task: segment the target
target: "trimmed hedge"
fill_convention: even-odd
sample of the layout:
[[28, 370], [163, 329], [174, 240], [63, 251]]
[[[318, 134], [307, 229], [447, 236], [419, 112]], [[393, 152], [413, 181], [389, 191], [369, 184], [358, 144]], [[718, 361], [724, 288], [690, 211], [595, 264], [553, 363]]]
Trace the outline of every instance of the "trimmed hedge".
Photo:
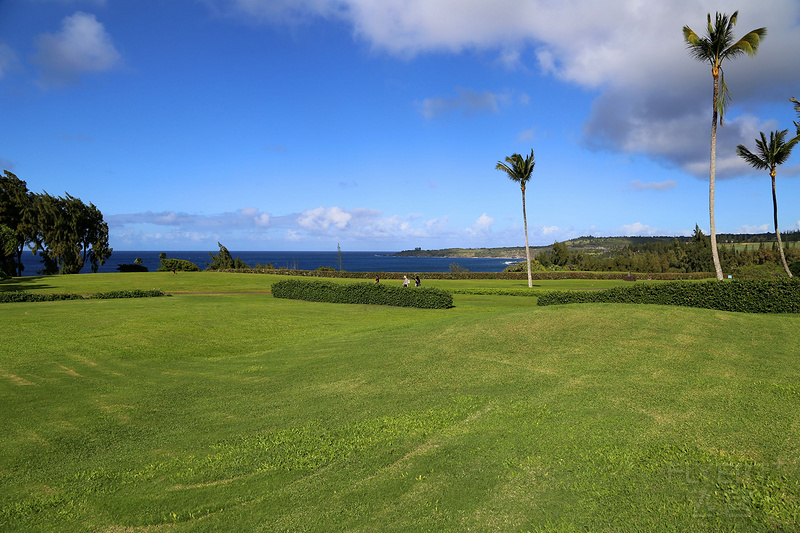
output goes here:
[[142, 290], [136, 289], [134, 290], [119, 290], [92, 294], [87, 298], [96, 299], [109, 299], [132, 298], [155, 297], [165, 296], [163, 291], [157, 289], [147, 290]]
[[758, 313], [800, 313], [800, 281], [793, 279], [771, 280], [752, 279], [727, 281], [687, 282], [680, 281], [671, 283], [634, 285], [627, 287], [619, 287], [598, 291], [551, 291], [539, 297], [537, 304], [541, 306], [574, 303], [628, 303], [674, 305], [704, 308], [728, 311]]
[[125, 290], [97, 293], [86, 296], [74, 293], [33, 293], [22, 291], [0, 292], [0, 303], [37, 302], [45, 302], [67, 300], [100, 299], [132, 298], [151, 297], [157, 297], [166, 295], [160, 290], [155, 289], [151, 290]]
[[13, 291], [9, 292], [0, 292], [0, 303], [34, 302], [44, 302], [66, 300], [73, 300], [84, 299], [84, 295], [76, 294], [55, 293], [49, 294], [31, 293], [23, 291]]
[[537, 289], [525, 289], [511, 288], [507, 289], [497, 288], [461, 288], [457, 289], [446, 289], [449, 293], [454, 294], [483, 295], [521, 296], [538, 297], [547, 292], [548, 291]]
[[160, 265], [156, 272], [182, 271], [197, 272], [201, 271], [200, 267], [194, 263], [188, 260], [169, 258], [160, 259]]
[[453, 299], [451, 293], [435, 288], [407, 288], [371, 283], [352, 283], [342, 284], [325, 281], [297, 280], [285, 280], [272, 284], [272, 297], [322, 302], [397, 306], [436, 309], [445, 309], [453, 307]]
[[148, 268], [143, 265], [134, 263], [132, 264], [118, 264], [117, 270], [121, 272], [148, 272]]

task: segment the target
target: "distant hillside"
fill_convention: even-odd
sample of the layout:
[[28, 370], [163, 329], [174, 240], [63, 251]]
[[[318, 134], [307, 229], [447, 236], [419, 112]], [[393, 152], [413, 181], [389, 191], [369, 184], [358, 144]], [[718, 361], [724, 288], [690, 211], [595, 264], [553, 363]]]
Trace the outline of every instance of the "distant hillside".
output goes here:
[[[618, 250], [630, 245], [638, 245], [657, 242], [671, 242], [675, 240], [688, 243], [692, 238], [688, 236], [628, 236], [606, 237], [583, 236], [563, 242], [570, 251], [595, 252], [602, 252]], [[452, 248], [433, 250], [423, 250], [419, 248], [397, 252], [394, 256], [417, 257], [450, 257], [454, 258], [479, 257], [525, 258], [525, 247], [520, 247], [474, 248]], [[743, 234], [717, 233], [718, 244], [735, 243], [772, 243], [775, 239], [775, 233]], [[800, 241], [800, 231], [795, 230], [790, 232], [782, 233], [782, 237], [786, 242], [795, 241]], [[541, 251], [551, 249], [552, 245], [530, 247], [532, 256]]]
[[[420, 248], [398, 252], [394, 254], [395, 256], [414, 257], [443, 257], [462, 258], [485, 257], [516, 258], [525, 257], [525, 247], [502, 247], [500, 248], [452, 248], [433, 250], [423, 250]], [[550, 247], [539, 247], [536, 249], [545, 249]], [[535, 248], [531, 247], [532, 251]]]

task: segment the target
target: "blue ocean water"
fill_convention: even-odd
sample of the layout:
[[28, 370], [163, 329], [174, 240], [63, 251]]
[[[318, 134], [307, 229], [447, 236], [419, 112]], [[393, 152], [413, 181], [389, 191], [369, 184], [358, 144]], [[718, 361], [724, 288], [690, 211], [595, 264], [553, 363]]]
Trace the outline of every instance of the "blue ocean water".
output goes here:
[[[508, 264], [519, 261], [502, 258], [455, 258], [401, 257], [393, 256], [394, 252], [382, 252], [364, 251], [358, 252], [342, 251], [342, 269], [351, 272], [402, 272], [413, 273], [436, 272], [448, 272], [453, 262], [472, 272], [501, 272]], [[252, 267], [258, 264], [272, 263], [276, 268], [311, 270], [326, 266], [339, 269], [337, 252], [283, 251], [230, 251], [233, 258], [238, 257]], [[108, 261], [97, 271], [102, 273], [117, 272], [118, 264], [132, 264], [137, 257], [142, 259], [142, 264], [152, 272], [156, 271], [160, 263], [158, 251], [114, 251]], [[167, 257], [188, 260], [196, 264], [203, 270], [211, 260], [208, 251], [166, 251]], [[27, 251], [23, 254], [24, 276], [35, 276], [41, 267], [40, 259]], [[91, 273], [90, 265], [85, 265], [81, 273]]]

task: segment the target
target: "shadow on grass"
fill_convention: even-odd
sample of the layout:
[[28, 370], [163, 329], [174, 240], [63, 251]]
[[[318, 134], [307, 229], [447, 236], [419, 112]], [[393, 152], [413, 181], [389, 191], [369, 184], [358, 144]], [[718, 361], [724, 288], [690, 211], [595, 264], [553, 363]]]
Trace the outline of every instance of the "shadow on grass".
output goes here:
[[18, 277], [0, 280], [0, 292], [24, 291], [38, 289], [45, 289], [52, 288], [52, 285], [46, 282], [47, 276], [31, 276], [29, 277]]

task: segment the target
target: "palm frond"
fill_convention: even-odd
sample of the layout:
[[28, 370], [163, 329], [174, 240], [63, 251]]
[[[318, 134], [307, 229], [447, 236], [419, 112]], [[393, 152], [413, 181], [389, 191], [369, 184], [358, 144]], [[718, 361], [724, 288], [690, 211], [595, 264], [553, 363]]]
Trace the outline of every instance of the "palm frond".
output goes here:
[[520, 154], [513, 154], [505, 158], [506, 163], [498, 161], [496, 166], [496, 170], [500, 170], [505, 172], [509, 178], [516, 182], [520, 183], [522, 188], [525, 189], [525, 183], [530, 179], [535, 163], [533, 150], [531, 150], [531, 154], [524, 159]]
[[738, 145], [736, 150], [738, 155], [746, 162], [751, 166], [759, 170], [765, 170], [769, 169], [769, 165], [758, 156], [754, 154], [742, 144]]
[[764, 28], [759, 28], [748, 33], [738, 41], [725, 50], [725, 58], [732, 58], [737, 56], [743, 54], [753, 57], [757, 54], [760, 43], [766, 35], [768, 29]]
[[751, 166], [760, 170], [772, 170], [786, 162], [789, 158], [793, 149], [800, 141], [800, 136], [797, 136], [787, 141], [785, 140], [788, 130], [770, 131], [769, 141], [764, 133], [760, 131], [760, 138], [755, 139], [758, 155], [753, 153], [742, 145], [737, 146], [737, 154]]
[[788, 130], [783, 130], [781, 131], [777, 131], [770, 135], [772, 160], [775, 165], [781, 165], [786, 162], [789, 158], [793, 149], [797, 145], [800, 140], [797, 136], [785, 142], [785, 138], [788, 133]]
[[697, 44], [700, 38], [687, 24], [682, 28], [684, 39], [688, 45], [692, 46]]
[[718, 113], [720, 126], [724, 126], [724, 117], [732, 99], [732, 95], [725, 81], [724, 70], [720, 68], [720, 89], [717, 101], [717, 111]]

